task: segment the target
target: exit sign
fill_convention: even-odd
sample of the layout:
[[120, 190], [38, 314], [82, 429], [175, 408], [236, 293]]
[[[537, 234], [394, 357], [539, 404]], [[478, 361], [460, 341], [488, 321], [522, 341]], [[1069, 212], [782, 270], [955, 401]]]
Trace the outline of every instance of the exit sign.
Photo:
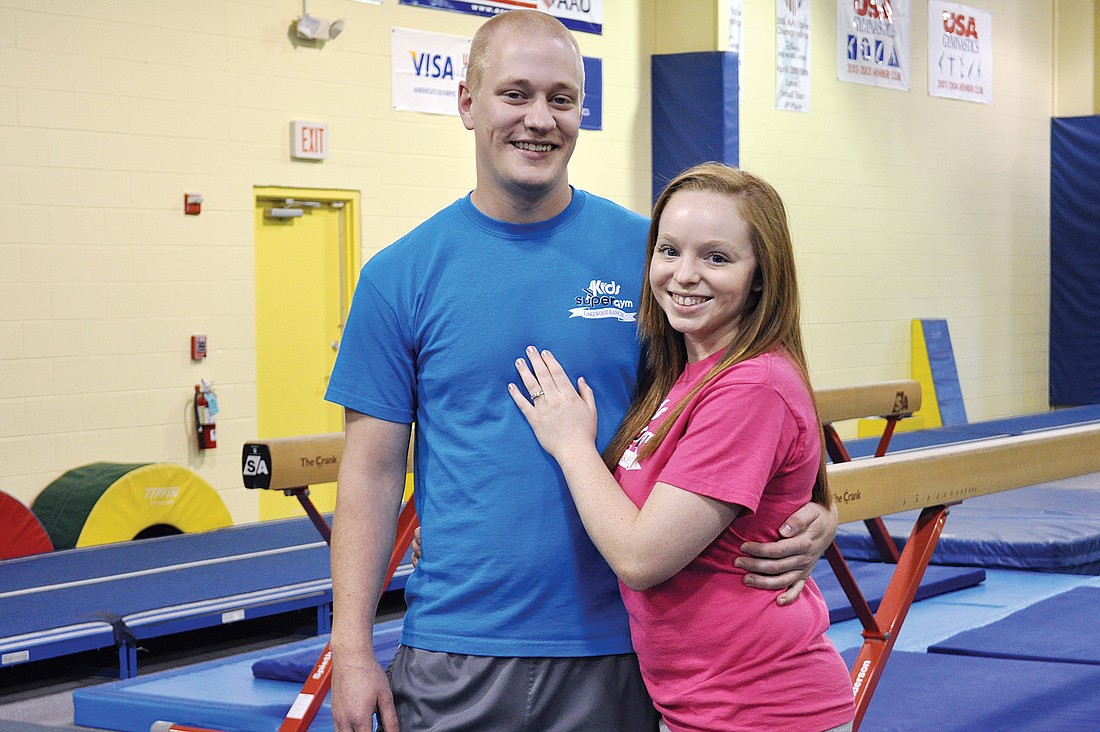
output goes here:
[[320, 160], [326, 159], [328, 155], [328, 142], [327, 125], [323, 123], [294, 120], [291, 125], [292, 147], [292, 157], [299, 159]]

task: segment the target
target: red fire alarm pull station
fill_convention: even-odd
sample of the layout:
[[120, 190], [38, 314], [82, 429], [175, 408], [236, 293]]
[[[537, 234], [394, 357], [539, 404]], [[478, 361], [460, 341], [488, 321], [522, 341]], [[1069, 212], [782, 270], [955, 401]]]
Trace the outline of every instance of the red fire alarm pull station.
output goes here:
[[191, 338], [191, 359], [198, 361], [204, 359], [207, 354], [207, 339], [206, 335], [193, 335]]
[[184, 211], [185, 215], [199, 215], [201, 211], [202, 198], [201, 194], [195, 193], [184, 193]]

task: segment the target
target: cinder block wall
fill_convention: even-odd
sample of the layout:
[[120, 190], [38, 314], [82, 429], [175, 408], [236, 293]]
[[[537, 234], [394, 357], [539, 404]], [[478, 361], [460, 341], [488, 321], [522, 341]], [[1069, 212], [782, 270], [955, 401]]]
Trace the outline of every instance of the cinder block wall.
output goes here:
[[1052, 3], [1023, 0], [967, 3], [993, 13], [993, 103], [987, 105], [928, 96], [928, 3], [911, 1], [911, 81], [908, 93], [840, 82], [836, 73], [836, 3], [813, 2], [811, 107], [808, 115], [774, 109], [775, 4], [766, 0], [747, 0], [741, 119], [741, 163], [777, 186], [788, 206], [798, 251], [811, 372], [817, 386], [835, 386], [909, 377], [909, 327], [912, 318], [946, 318], [950, 328], [964, 400], [971, 420], [1047, 409], [1049, 309], [1049, 141], [1052, 65]]
[[[252, 191], [256, 184], [361, 190], [363, 260], [473, 185], [472, 138], [456, 118], [393, 112], [390, 97], [390, 28], [397, 26], [470, 36], [482, 19], [444, 11], [333, 0], [314, 0], [313, 14], [348, 19], [345, 33], [322, 49], [295, 47], [287, 35], [301, 4], [266, 0], [197, 0], [193, 2], [38, 3], [0, 0], [0, 324], [0, 488], [29, 503], [46, 484], [68, 469], [93, 461], [171, 461], [196, 471], [221, 491], [237, 522], [256, 518], [255, 498], [239, 487], [239, 445], [256, 435]], [[912, 2], [912, 82], [908, 94], [839, 82], [835, 74], [835, 4], [813, 3], [811, 112], [799, 114], [774, 110], [775, 7], [769, 0], [746, 0], [741, 117], [742, 164], [774, 182], [788, 203], [799, 253], [812, 374], [820, 387], [907, 377], [910, 318], [945, 317], [950, 322], [968, 414], [974, 419], [1045, 409], [1047, 382], [1049, 121], [1052, 91], [1052, 0], [971, 3], [994, 12], [994, 102], [985, 106], [927, 96], [926, 3]], [[582, 133], [571, 181], [643, 213], [649, 208], [649, 53], [671, 50], [661, 28], [670, 10], [658, 0], [606, 0], [604, 35], [577, 34], [584, 53], [604, 61], [604, 130]], [[189, 413], [193, 385], [201, 377], [216, 379], [221, 405], [217, 451], [196, 452]], [[295, 118], [327, 121], [333, 152], [322, 165], [289, 160], [288, 123]], [[200, 366], [189, 361], [188, 338], [199, 331], [210, 336], [211, 356]], [[203, 215], [184, 218], [181, 197], [190, 190], [203, 193]]]
[[[302, 4], [269, 0], [229, 0], [30, 3], [0, 0], [0, 337], [0, 488], [29, 504], [43, 487], [66, 470], [94, 461], [170, 461], [195, 470], [220, 491], [238, 522], [256, 518], [255, 496], [240, 488], [240, 445], [256, 435], [252, 195], [255, 184], [361, 190], [363, 260], [473, 187], [473, 137], [455, 117], [392, 111], [390, 33], [393, 26], [470, 36], [484, 18], [420, 8], [329, 0], [311, 2], [312, 14], [347, 19], [345, 32], [321, 49], [293, 45], [287, 33]], [[648, 206], [648, 22], [650, 2], [607, 2], [604, 35], [578, 34], [585, 54], [605, 59], [604, 130], [584, 135], [576, 165], [576, 182], [642, 211]], [[195, 382], [215, 379], [220, 402], [218, 449], [197, 452], [189, 412]], [[321, 164], [290, 160], [288, 124], [295, 118], [328, 122], [332, 155]], [[189, 336], [195, 332], [209, 336], [210, 356], [198, 366], [189, 359]], [[200, 217], [183, 216], [183, 193], [200, 192], [205, 200]]]

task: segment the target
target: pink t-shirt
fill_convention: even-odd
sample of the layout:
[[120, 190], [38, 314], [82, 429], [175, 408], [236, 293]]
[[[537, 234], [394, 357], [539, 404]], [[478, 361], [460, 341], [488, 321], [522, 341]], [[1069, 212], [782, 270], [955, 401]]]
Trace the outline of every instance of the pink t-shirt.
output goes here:
[[746, 588], [734, 563], [742, 541], [775, 541], [781, 522], [810, 499], [821, 455], [820, 434], [810, 393], [793, 363], [775, 351], [732, 367], [711, 382], [692, 400], [656, 451], [640, 462], [634, 460], [637, 446], [660, 426], [667, 414], [716, 363], [721, 352], [687, 367], [657, 414], [621, 460], [615, 475], [624, 491], [639, 508], [658, 482], [744, 507], [742, 514], [705, 550], [675, 576], [645, 591], [633, 591], [620, 583], [643, 676], [654, 702], [672, 731], [707, 732], [745, 730], [826, 730], [854, 719], [853, 693], [847, 667], [826, 635], [829, 612], [812, 579], [795, 602], [782, 608], [775, 603], [778, 592]]

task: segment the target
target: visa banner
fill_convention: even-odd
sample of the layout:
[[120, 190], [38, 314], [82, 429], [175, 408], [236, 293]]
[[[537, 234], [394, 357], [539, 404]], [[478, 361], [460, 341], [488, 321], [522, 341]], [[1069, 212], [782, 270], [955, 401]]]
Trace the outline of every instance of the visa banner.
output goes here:
[[[458, 116], [458, 83], [465, 79], [472, 38], [399, 27], [392, 27], [391, 32], [392, 105], [394, 110]], [[582, 57], [585, 73], [585, 89], [582, 113], [581, 129], [602, 130], [602, 59]]]
[[394, 109], [458, 116], [458, 83], [465, 78], [471, 41], [468, 37], [395, 27], [391, 31], [392, 100]]

